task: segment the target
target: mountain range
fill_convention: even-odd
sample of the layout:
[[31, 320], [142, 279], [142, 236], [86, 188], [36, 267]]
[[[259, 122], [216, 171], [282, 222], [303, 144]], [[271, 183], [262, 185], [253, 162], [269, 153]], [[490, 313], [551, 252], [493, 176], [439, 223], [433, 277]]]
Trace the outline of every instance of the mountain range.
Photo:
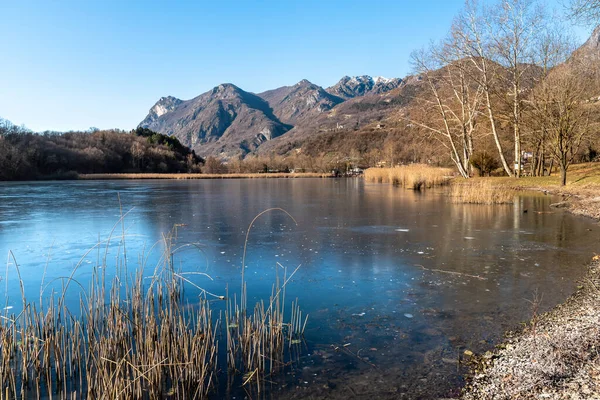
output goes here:
[[269, 104], [259, 96], [245, 91], [232, 84], [221, 84], [211, 90], [192, 99], [184, 101], [170, 96], [161, 98], [151, 109], [148, 115], [139, 125], [157, 132], [176, 137], [185, 145], [190, 147], [203, 155], [219, 154], [230, 156], [252, 152], [263, 143], [287, 132], [293, 126], [282, 123], [274, 114]]
[[[423, 113], [423, 103], [419, 101], [428, 91], [421, 76], [409, 76], [404, 79], [364, 76], [344, 76], [335, 85], [325, 88], [303, 79], [298, 83], [255, 94], [247, 92], [232, 84], [222, 84], [190, 100], [181, 100], [170, 96], [159, 99], [139, 126], [177, 137], [183, 144], [192, 148], [201, 156], [215, 156], [226, 159], [254, 154], [264, 155], [279, 154], [302, 154], [310, 156], [329, 155], [347, 157], [359, 153], [364, 160], [369, 152], [383, 152], [386, 147], [407, 162], [421, 160], [434, 161], [435, 154], [448, 155], [438, 142], [424, 139], [423, 133], [407, 122], [414, 115]], [[600, 58], [600, 26], [594, 30], [588, 41], [572, 53], [566, 66], [577, 60], [589, 62], [588, 82], [597, 82], [596, 72]], [[541, 78], [541, 68], [529, 64], [525, 72], [530, 75], [526, 80], [531, 87], [523, 87], [529, 91]], [[497, 76], [510, 73], [500, 65], [491, 62]], [[589, 85], [590, 97], [599, 97], [595, 85]], [[442, 67], [436, 73], [444, 76], [446, 67]], [[506, 132], [507, 147], [511, 139]], [[503, 101], [500, 96], [493, 101]], [[499, 89], [508, 92], [510, 88]]]
[[[184, 144], [195, 150], [197, 154], [204, 156], [214, 155], [225, 159], [262, 151], [266, 149], [279, 151], [288, 138], [297, 141], [315, 132], [341, 129], [348, 125], [361, 123], [352, 120], [353, 114], [373, 108], [371, 103], [386, 102], [386, 94], [404, 85], [404, 80], [397, 78], [370, 77], [365, 75], [353, 77], [344, 76], [337, 84], [325, 89], [304, 79], [292, 86], [286, 86], [256, 94], [245, 91], [230, 83], [219, 85], [209, 91], [189, 100], [183, 100], [170, 96], [160, 98], [139, 126], [176, 137]], [[365, 116], [364, 122], [372, 118]], [[340, 108], [343, 103], [349, 107]]]
[[335, 85], [328, 88], [327, 92], [347, 100], [347, 99], [370, 94], [381, 94], [397, 88], [402, 82], [402, 80], [398, 78], [389, 79], [384, 77], [379, 76], [374, 78], [367, 75], [355, 76], [353, 77], [345, 76]]

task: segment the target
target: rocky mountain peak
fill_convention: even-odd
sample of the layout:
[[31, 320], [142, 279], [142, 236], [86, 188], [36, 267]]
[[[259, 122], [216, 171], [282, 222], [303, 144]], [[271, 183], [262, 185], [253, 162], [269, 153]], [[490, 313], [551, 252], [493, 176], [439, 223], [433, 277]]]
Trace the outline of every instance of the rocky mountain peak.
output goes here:
[[311, 82], [306, 79], [302, 79], [302, 80], [298, 82], [295, 86], [311, 86], [313, 85], [312, 82]]
[[381, 84], [381, 83], [385, 84], [393, 81], [395, 79], [391, 78], [386, 78], [382, 76], [376, 76], [378, 77], [374, 77], [373, 79], [376, 85], [377, 84]]
[[237, 95], [242, 91], [240, 88], [233, 84], [229, 83], [223, 83], [213, 88], [211, 92], [213, 95], [221, 97], [226, 98]]
[[223, 83], [192, 99], [183, 101], [172, 96], [163, 97], [151, 108], [147, 116], [139, 125], [167, 135], [174, 135], [184, 144], [191, 147], [200, 155], [205, 156], [210, 154], [228, 157], [254, 152], [260, 146], [284, 134], [298, 126], [303, 126], [321, 118], [328, 118], [332, 109], [351, 98], [371, 94], [384, 93], [397, 87], [403, 82], [399, 79], [392, 79], [363, 75], [353, 77], [345, 76], [333, 87], [327, 90], [305, 79], [291, 86], [285, 86], [258, 94], [247, 92], [230, 83]]
[[172, 135], [178, 138], [182, 143], [194, 149], [200, 155], [218, 154], [227, 157], [245, 154], [254, 150], [262, 143], [272, 139], [286, 132], [291, 127], [281, 123], [273, 114], [266, 101], [251, 93], [246, 92], [232, 84], [226, 83], [217, 86], [207, 92], [189, 100], [184, 101], [173, 98], [161, 98], [151, 110], [146, 118], [139, 125], [167, 135]]
[[165, 97], [161, 97], [149, 111], [149, 113], [145, 120], [149, 123], [154, 121], [163, 115], [174, 110], [174, 109], [183, 102], [179, 99], [172, 96], [167, 96]]
[[282, 122], [294, 125], [300, 121], [307, 119], [313, 118], [322, 113], [331, 109], [344, 100], [327, 92], [321, 87], [304, 79], [293, 86], [287, 86], [257, 94], [263, 99], [268, 102], [274, 113]]
[[345, 76], [335, 85], [328, 88], [327, 92], [345, 99], [372, 94], [381, 94], [396, 88], [402, 84], [402, 80], [398, 78], [387, 78], [380, 76], [374, 78], [368, 75], [363, 75], [359, 76]]
[[583, 48], [589, 51], [592, 51], [598, 53], [600, 49], [600, 24], [599, 26], [595, 28], [590, 37], [584, 44], [582, 47]]

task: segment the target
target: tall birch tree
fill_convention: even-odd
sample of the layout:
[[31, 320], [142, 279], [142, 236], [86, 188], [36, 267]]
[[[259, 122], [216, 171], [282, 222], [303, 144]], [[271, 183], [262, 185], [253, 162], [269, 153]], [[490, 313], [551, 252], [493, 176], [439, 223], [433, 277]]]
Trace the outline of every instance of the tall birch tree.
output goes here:
[[420, 112], [411, 117], [411, 122], [427, 131], [447, 149], [453, 162], [457, 168], [461, 176], [468, 178], [471, 174], [471, 165], [470, 160], [473, 153], [476, 132], [480, 115], [483, 91], [480, 85], [469, 77], [464, 66], [465, 60], [458, 58], [455, 52], [456, 46], [453, 42], [456, 38], [450, 35], [448, 39], [438, 45], [433, 45], [428, 49], [412, 53], [411, 59], [414, 70], [423, 80], [426, 87], [424, 95], [419, 100]]

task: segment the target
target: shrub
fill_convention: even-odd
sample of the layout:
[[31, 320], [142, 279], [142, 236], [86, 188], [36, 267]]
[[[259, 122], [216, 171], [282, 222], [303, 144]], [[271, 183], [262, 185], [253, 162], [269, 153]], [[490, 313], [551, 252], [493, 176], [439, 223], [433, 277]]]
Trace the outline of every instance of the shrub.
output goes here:
[[480, 176], [491, 176], [492, 171], [493, 171], [501, 166], [496, 158], [486, 151], [481, 151], [473, 154], [470, 160], [471, 164], [478, 172]]

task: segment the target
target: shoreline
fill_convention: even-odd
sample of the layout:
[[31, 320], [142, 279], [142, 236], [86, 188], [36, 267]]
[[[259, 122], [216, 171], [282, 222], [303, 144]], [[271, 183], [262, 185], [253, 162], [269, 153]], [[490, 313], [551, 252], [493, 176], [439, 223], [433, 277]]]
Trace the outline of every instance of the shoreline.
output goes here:
[[187, 180], [200, 179], [254, 179], [261, 178], [265, 179], [282, 178], [329, 178], [332, 174], [322, 173], [243, 173], [221, 174], [179, 173], [100, 173], [98, 174], [79, 174], [75, 180], [132, 180], [155, 179]]
[[594, 260], [574, 293], [550, 311], [532, 319], [527, 326], [520, 331], [513, 334], [509, 333], [505, 341], [498, 345], [495, 349], [475, 358], [462, 395], [462, 400], [513, 399], [600, 399], [600, 312], [600, 261]]
[[539, 191], [556, 196], [560, 196], [564, 199], [561, 202], [552, 204], [551, 206], [557, 208], [566, 208], [569, 213], [580, 216], [590, 218], [596, 221], [600, 221], [600, 189], [584, 188], [572, 188], [567, 186], [566, 188], [547, 188], [535, 187], [527, 188], [527, 190]]
[[[465, 400], [536, 399], [600, 399], [600, 256], [595, 256], [590, 262], [586, 275], [578, 284], [576, 291], [563, 302], [544, 314], [534, 316], [525, 327], [516, 332], [507, 332], [506, 339], [493, 350], [473, 358], [466, 385], [463, 389], [461, 399]], [[600, 221], [600, 190], [592, 188], [554, 187], [536, 187], [519, 187], [523, 190], [531, 190], [562, 197], [562, 201], [551, 206], [565, 209], [572, 214]]]

